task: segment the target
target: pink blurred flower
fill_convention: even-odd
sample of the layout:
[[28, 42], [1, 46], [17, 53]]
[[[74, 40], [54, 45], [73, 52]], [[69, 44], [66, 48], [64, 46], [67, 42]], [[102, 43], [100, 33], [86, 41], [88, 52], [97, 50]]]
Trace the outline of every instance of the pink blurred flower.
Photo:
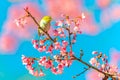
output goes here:
[[103, 9], [109, 6], [111, 2], [111, 0], [96, 0], [96, 4], [101, 8]]
[[10, 52], [8, 53], [13, 52], [16, 50], [17, 46], [17, 39], [11, 35], [2, 35], [0, 38], [0, 51], [3, 52]]
[[87, 80], [94, 80], [92, 79], [97, 80], [101, 80], [101, 77], [100, 77], [98, 72], [94, 70], [92, 70], [88, 72], [87, 76]]
[[[70, 16], [73, 17], [78, 16], [80, 14], [80, 10], [83, 10], [81, 9], [82, 5], [81, 7], [82, 4], [79, 4], [82, 2], [79, 0], [74, 0], [76, 1], [70, 0], [59, 0], [61, 1], [57, 0], [53, 1], [50, 0], [46, 2], [48, 3], [46, 4], [48, 8], [48, 12], [51, 13], [49, 14], [55, 18], [59, 18], [57, 17], [61, 15], [61, 14], [65, 14]], [[62, 5], [64, 6], [61, 6]]]
[[120, 56], [120, 51], [119, 51], [114, 48], [113, 47], [110, 51], [111, 58], [110, 63], [110, 64], [114, 65], [118, 65], [119, 64]]
[[120, 20], [120, 10], [119, 12], [120, 8], [120, 5], [116, 5], [112, 6], [113, 7], [109, 10], [111, 10], [111, 18], [113, 21], [117, 21]]

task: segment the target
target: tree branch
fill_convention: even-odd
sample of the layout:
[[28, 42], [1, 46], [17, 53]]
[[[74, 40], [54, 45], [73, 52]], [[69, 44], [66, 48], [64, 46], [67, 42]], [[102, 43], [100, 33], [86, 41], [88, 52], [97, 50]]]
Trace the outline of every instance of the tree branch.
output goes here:
[[72, 48], [71, 37], [70, 26], [69, 27], [65, 29], [68, 31], [69, 37], [69, 38], [70, 50], [72, 50]]
[[73, 56], [75, 60], [76, 60], [89, 67], [90, 68], [91, 68], [105, 75], [106, 76], [111, 77], [109, 78], [114, 78], [112, 77], [117, 75], [114, 75], [104, 72], [93, 66], [87, 63], [81, 59], [77, 58], [78, 57]]
[[53, 40], [52, 37], [45, 31], [43, 31], [45, 30], [41, 28], [39, 24], [36, 20], [28, 10], [29, 9], [24, 9], [28, 15], [29, 16], [32, 18], [35, 23], [44, 33], [52, 42], [55, 42], [54, 38]]

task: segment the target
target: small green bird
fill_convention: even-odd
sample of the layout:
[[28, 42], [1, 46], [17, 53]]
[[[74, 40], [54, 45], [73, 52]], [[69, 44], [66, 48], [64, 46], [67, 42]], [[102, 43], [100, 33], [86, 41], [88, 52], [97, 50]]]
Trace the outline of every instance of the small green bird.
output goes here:
[[48, 32], [50, 28], [50, 23], [52, 19], [51, 16], [44, 16], [40, 21], [39, 25], [41, 26], [39, 27], [38, 28], [38, 35], [41, 36], [39, 35], [44, 35], [44, 33], [40, 28], [40, 27], [46, 32]]

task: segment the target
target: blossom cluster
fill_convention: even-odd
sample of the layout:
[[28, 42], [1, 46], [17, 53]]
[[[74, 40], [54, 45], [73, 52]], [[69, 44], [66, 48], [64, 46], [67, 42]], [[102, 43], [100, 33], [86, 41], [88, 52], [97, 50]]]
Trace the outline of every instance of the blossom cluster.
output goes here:
[[[68, 59], [61, 59], [61, 57], [57, 55], [54, 56], [54, 59], [46, 58], [48, 57], [44, 56], [38, 59], [38, 58], [27, 57], [23, 55], [22, 56], [22, 60], [23, 64], [27, 67], [26, 68], [29, 72], [31, 74], [38, 77], [39, 76], [44, 76], [45, 74], [43, 72], [42, 68], [40, 68], [40, 72], [34, 68], [33, 69], [33, 65], [36, 59], [39, 66], [43, 66], [47, 69], [50, 69], [52, 73], [57, 74], [62, 74], [62, 73], [64, 69], [64, 67], [68, 67], [72, 64], [72, 60]], [[58, 62], [57, 63], [57, 67], [55, 64], [54, 66], [54, 61]]]
[[[55, 74], [62, 74], [63, 71], [65, 67], [69, 67], [72, 64], [73, 60], [73, 55], [74, 53], [70, 47], [68, 47], [76, 42], [76, 37], [77, 33], [79, 34], [81, 33], [80, 29], [80, 25], [82, 18], [84, 18], [86, 17], [82, 14], [81, 18], [71, 19], [70, 20], [69, 16], [65, 16], [64, 14], [63, 19], [59, 20], [55, 22], [55, 26], [53, 30], [53, 36], [55, 40], [56, 38], [55, 42], [51, 42], [49, 38], [48, 40], [48, 37], [44, 36], [43, 38], [41, 35], [41, 38], [37, 40], [32, 39], [32, 43], [34, 48], [38, 50], [40, 52], [44, 52], [49, 53], [52, 55], [48, 57], [44, 56], [39, 58], [40, 59], [32, 58], [33, 57], [29, 58], [28, 58], [24, 56], [22, 56], [22, 61], [24, 65], [25, 63], [27, 70], [28, 68], [29, 73], [35, 76], [44, 76], [44, 73], [42, 71], [42, 69], [41, 69], [39, 74], [38, 75], [38, 70], [35, 71], [33, 67], [31, 66], [33, 65], [35, 60], [37, 60], [39, 65], [39, 66], [43, 66], [47, 69], [51, 69], [51, 72]], [[75, 29], [71, 30], [71, 28], [72, 27]], [[69, 39], [69, 40], [67, 39], [68, 37]], [[43, 75], [41, 75], [42, 73], [43, 73]], [[72, 25], [74, 26], [71, 26]]]
[[[97, 51], [94, 51], [91, 53], [95, 56], [89, 60], [91, 61], [89, 61], [92, 66], [94, 66], [99, 69], [99, 70], [108, 74], [117, 75], [115, 76], [120, 76], [120, 73], [118, 73], [118, 67], [116, 65], [112, 65], [111, 63], [111, 65], [108, 63], [107, 56], [101, 52], [99, 54]], [[99, 77], [105, 78], [104, 77], [106, 76], [104, 75], [100, 73], [99, 72]]]
[[22, 62], [26, 67], [26, 68], [29, 72], [31, 74], [35, 76], [44, 76], [45, 75], [41, 69], [39, 73], [37, 69], [35, 72], [35, 67], [34, 69], [32, 65], [34, 64], [34, 60], [36, 60], [34, 58], [30, 58], [23, 55], [22, 56]]

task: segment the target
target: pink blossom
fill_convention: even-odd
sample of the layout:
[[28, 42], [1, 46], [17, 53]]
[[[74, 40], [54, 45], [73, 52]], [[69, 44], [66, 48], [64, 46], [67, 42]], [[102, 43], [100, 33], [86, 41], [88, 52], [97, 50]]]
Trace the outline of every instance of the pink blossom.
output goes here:
[[80, 29], [79, 28], [78, 26], [75, 26], [73, 30], [76, 32]]
[[[47, 1], [46, 5], [48, 6], [48, 10], [49, 14], [55, 18], [58, 18], [61, 14], [61, 13], [69, 15], [72, 17], [78, 16], [80, 14], [80, 10], [83, 10], [80, 8], [82, 8], [81, 4], [82, 5], [81, 3], [83, 3], [79, 0], [74, 0], [76, 1], [71, 0], [67, 1], [69, 0], [64, 0], [56, 1], [52, 2], [54, 1], [50, 0], [48, 1]], [[61, 6], [62, 5], [64, 6]]]
[[106, 65], [104, 64], [102, 64], [101, 67], [103, 69], [105, 69]]
[[57, 30], [59, 34], [63, 32], [64, 30], [64, 29], [60, 27], [61, 28], [57, 28]]
[[55, 47], [54, 45], [55, 49], [60, 49], [60, 47], [61, 47], [59, 42], [55, 42]]
[[67, 55], [66, 51], [66, 47], [61, 47], [60, 51], [61, 49], [60, 54], [63, 56]]
[[61, 52], [66, 52], [66, 47], [61, 47], [60, 51], [61, 49]]
[[106, 1], [102, 0], [96, 0], [96, 3], [99, 7], [104, 9], [105, 8], [109, 6], [111, 1], [112, 0], [104, 0]]
[[40, 66], [41, 65], [44, 66], [47, 59], [46, 60], [46, 56], [44, 56], [42, 57], [41, 58], [38, 62]]
[[61, 64], [68, 67], [69, 66], [72, 64], [72, 60], [63, 60], [62, 59]]
[[43, 50], [43, 46], [40, 46], [38, 49], [39, 52], [42, 52]]
[[32, 64], [27, 65], [29, 64], [26, 65], [27, 70], [31, 71], [35, 69], [34, 68], [33, 69]]
[[44, 45], [45, 40], [41, 40], [39, 41], [40, 45]]
[[62, 38], [63, 37], [65, 37], [65, 33], [63, 32], [62, 32], [58, 35]]
[[86, 19], [84, 18], [86, 17], [84, 13], [82, 13], [81, 16], [82, 19]]
[[46, 46], [40, 46], [38, 49], [39, 53], [40, 52], [46, 51]]
[[65, 22], [69, 27], [71, 24], [71, 20], [70, 19], [66, 19]]
[[22, 27], [22, 29], [27, 22], [25, 19], [26, 18], [18, 18], [20, 19], [16, 19], [15, 22], [17, 26], [18, 27]]
[[8, 53], [12, 52], [13, 53], [16, 49], [18, 45], [17, 46], [18, 40], [19, 39], [15, 39], [17, 38], [11, 35], [5, 34], [1, 36], [0, 37], [0, 53], [3, 52], [8, 52]]
[[105, 77], [105, 75], [101, 73], [98, 73], [98, 77], [103, 78]]
[[39, 76], [41, 76], [41, 77], [46, 75], [42, 72], [44, 71], [40, 71]]
[[62, 42], [63, 47], [66, 47], [68, 44], [68, 42], [64, 40]]
[[114, 65], [111, 65], [109, 71], [110, 74], [113, 74], [117, 72], [118, 71], [118, 67]]
[[53, 30], [53, 34], [54, 36], [58, 36], [59, 35], [58, 30]]
[[56, 22], [56, 26], [61, 26], [62, 28], [63, 24], [63, 20], [60, 20]]
[[36, 49], [38, 49], [38, 44], [33, 44], [33, 47]]
[[28, 58], [23, 55], [22, 56], [22, 61], [24, 65], [32, 65], [34, 63], [34, 59], [32, 58]]
[[32, 75], [34, 74], [34, 70], [32, 68], [30, 71], [29, 69], [29, 74], [33, 74]]
[[60, 70], [63, 70], [64, 66], [65, 65], [60, 64], [59, 63], [57, 67], [59, 71]]
[[52, 60], [49, 60], [45, 62], [45, 66], [46, 68], [50, 68], [54, 65], [53, 64]]
[[38, 70], [37, 70], [32, 74], [37, 77], [39, 76]]
[[48, 48], [47, 53], [52, 53], [54, 47], [52, 46], [54, 45], [50, 45]]
[[32, 39], [32, 44], [37, 44], [38, 40], [36, 40]]
[[57, 72], [57, 74], [62, 74], [63, 72], [63, 70], [62, 69], [58, 69]]
[[74, 53], [72, 50], [71, 51], [70, 49], [69, 56], [72, 57]]
[[91, 58], [90, 62], [89, 60], [90, 64], [94, 65], [98, 63], [97, 62], [96, 58]]
[[93, 51], [92, 54], [98, 54], [98, 52], [97, 51]]
[[52, 73], [57, 74], [57, 69], [54, 67], [52, 67], [51, 70]]

